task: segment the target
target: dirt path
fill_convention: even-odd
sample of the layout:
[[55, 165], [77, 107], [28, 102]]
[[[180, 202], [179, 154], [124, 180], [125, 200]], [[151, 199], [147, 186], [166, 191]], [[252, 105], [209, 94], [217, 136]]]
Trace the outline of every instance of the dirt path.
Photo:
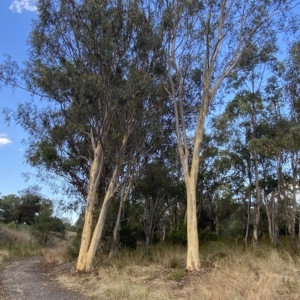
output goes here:
[[11, 262], [0, 269], [0, 281], [1, 289], [4, 294], [4, 299], [7, 300], [53, 300], [84, 300], [85, 298], [75, 294], [71, 291], [63, 290], [47, 272], [47, 269], [42, 267], [43, 259], [42, 257], [33, 257], [28, 259]]

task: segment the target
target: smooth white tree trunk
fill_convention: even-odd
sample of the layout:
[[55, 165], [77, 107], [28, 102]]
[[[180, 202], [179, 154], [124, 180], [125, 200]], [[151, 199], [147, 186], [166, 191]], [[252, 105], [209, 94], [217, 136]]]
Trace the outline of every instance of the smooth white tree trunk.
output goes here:
[[94, 158], [92, 163], [89, 180], [87, 200], [86, 204], [83, 230], [82, 234], [79, 254], [77, 262], [77, 271], [81, 271], [85, 270], [86, 262], [86, 254], [88, 251], [92, 235], [93, 219], [93, 211], [97, 198], [97, 188], [99, 183], [101, 170], [102, 168], [102, 151], [101, 146], [99, 143], [95, 150]]
[[197, 225], [198, 225], [197, 217], [196, 198], [196, 193], [195, 182], [192, 177], [186, 182], [187, 192], [187, 237], [188, 243], [187, 248], [187, 252], [186, 269], [190, 271], [197, 270], [200, 268], [199, 246], [198, 231]]

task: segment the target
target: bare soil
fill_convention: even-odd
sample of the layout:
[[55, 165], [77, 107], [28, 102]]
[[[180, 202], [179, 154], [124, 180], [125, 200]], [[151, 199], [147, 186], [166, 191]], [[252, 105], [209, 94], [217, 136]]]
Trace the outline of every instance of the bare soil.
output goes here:
[[[61, 272], [64, 270], [60, 270], [56, 267], [50, 267], [44, 264], [44, 257], [33, 257], [22, 260], [17, 260], [6, 264], [1, 267], [0, 274], [0, 299], [11, 300], [45, 300], [49, 299], [58, 300], [83, 300], [88, 299], [75, 293], [72, 290], [62, 289], [56, 281], [54, 276], [57, 272]], [[69, 270], [72, 266], [67, 264], [64, 268]]]

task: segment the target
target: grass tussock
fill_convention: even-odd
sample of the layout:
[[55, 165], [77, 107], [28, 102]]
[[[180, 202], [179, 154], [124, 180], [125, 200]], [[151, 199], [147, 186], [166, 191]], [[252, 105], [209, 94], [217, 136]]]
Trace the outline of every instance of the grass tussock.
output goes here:
[[0, 249], [0, 264], [7, 260], [9, 256], [9, 251], [5, 249]]
[[299, 299], [300, 291], [299, 269], [300, 263], [299, 258], [292, 258], [288, 252], [280, 252], [273, 249], [271, 250], [266, 250], [266, 257], [260, 256], [256, 256], [256, 251], [249, 251], [245, 253], [234, 253], [229, 261], [219, 261], [209, 276], [202, 277], [199, 281], [200, 288], [196, 288], [197, 293], [203, 293], [199, 299], [254, 299]]
[[216, 241], [203, 246], [201, 250], [202, 266], [201, 272], [193, 273], [187, 273], [184, 268], [185, 260], [185, 249], [181, 247], [165, 246], [159, 246], [151, 248], [140, 247], [135, 251], [122, 251], [113, 259], [98, 259], [93, 273], [70, 276], [63, 274], [58, 277], [61, 284], [69, 288], [79, 291], [91, 299], [102, 299], [106, 300], [113, 299], [176, 299], [205, 300], [226, 299], [257, 300], [261, 299], [270, 300], [299, 299], [300, 291], [300, 257], [293, 257], [283, 249], [273, 249], [268, 246], [262, 245], [256, 250], [249, 249], [245, 251], [234, 246], [230, 246]]
[[61, 241], [54, 246], [42, 248], [42, 254], [44, 257], [46, 263], [48, 264], [52, 264], [57, 265], [62, 264], [68, 261], [66, 254], [66, 249], [67, 245], [66, 241]]
[[70, 241], [74, 236], [77, 233], [67, 231], [64, 239], [59, 238], [54, 235], [51, 238], [51, 243], [47, 243], [47, 247], [43, 247], [42, 251], [42, 255], [43, 255], [47, 264], [58, 265], [66, 263], [71, 261], [73, 258], [68, 255], [68, 249]]
[[32, 237], [27, 227], [21, 226], [18, 227], [20, 228], [11, 228], [7, 225], [3, 224], [0, 224], [0, 246], [2, 246], [12, 242], [20, 244], [26, 244], [34, 241], [33, 240]]

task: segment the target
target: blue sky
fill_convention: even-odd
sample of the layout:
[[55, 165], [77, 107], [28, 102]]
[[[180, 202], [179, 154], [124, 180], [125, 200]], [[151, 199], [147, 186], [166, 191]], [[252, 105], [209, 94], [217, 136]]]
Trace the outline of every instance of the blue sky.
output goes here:
[[[41, 193], [48, 198], [55, 200], [48, 187], [42, 185], [34, 180], [34, 176], [27, 182], [21, 173], [27, 173], [36, 174], [35, 170], [27, 165], [24, 158], [24, 143], [21, 141], [26, 140], [26, 134], [21, 127], [11, 122], [9, 126], [4, 122], [4, 116], [1, 112], [0, 117], [0, 191], [1, 195], [16, 194], [20, 191], [32, 185], [38, 184], [42, 188]], [[31, 22], [36, 16], [36, 8], [33, 0], [0, 0], [0, 65], [4, 60], [4, 54], [9, 54], [12, 58], [20, 64], [26, 60], [27, 56], [27, 47], [26, 43], [31, 29]], [[20, 90], [13, 90], [0, 84], [0, 112], [5, 108], [15, 109], [17, 104], [30, 99], [30, 94]]]
[[[26, 58], [27, 49], [26, 42], [31, 26], [31, 21], [36, 15], [34, 8], [34, 2], [27, 0], [18, 1], [6, 0], [0, 0], [0, 64], [4, 59], [4, 54], [8, 54], [19, 63], [22, 63]], [[23, 155], [23, 147], [22, 140], [27, 138], [24, 132], [19, 126], [11, 122], [10, 127], [5, 123], [3, 113], [0, 116], [0, 192], [2, 195], [13, 194], [17, 194], [19, 190], [26, 188], [31, 185], [36, 183], [32, 181], [26, 182], [21, 174], [24, 172], [34, 172], [25, 163]], [[0, 90], [0, 110], [6, 107], [14, 109], [18, 103], [29, 99], [30, 96], [23, 92], [18, 90], [14, 91], [1, 85]]]

